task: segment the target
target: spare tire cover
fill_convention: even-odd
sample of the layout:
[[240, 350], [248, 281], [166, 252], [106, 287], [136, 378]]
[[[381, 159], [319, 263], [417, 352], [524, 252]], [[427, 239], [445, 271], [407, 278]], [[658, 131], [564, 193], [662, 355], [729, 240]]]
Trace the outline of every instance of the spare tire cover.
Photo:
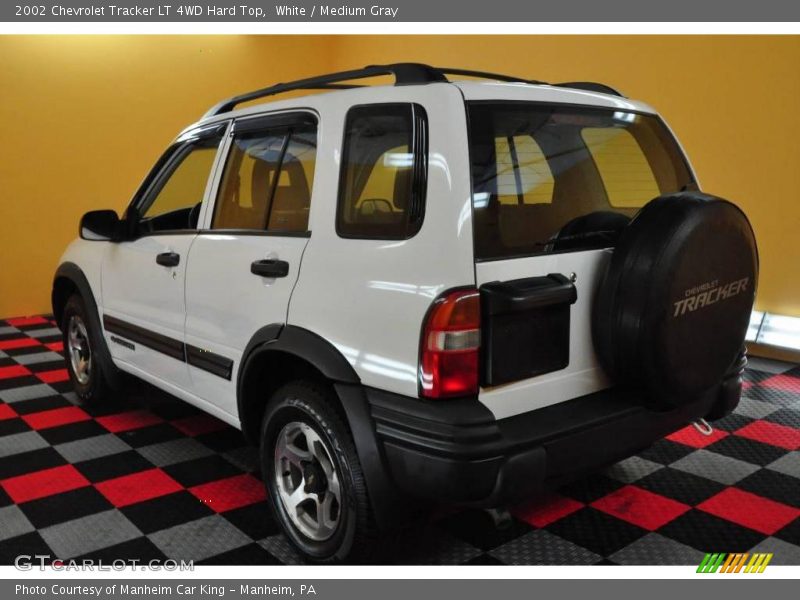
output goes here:
[[648, 203], [622, 232], [596, 296], [593, 317], [593, 336], [596, 351], [605, 370], [617, 382], [645, 387], [648, 391], [643, 402], [666, 408], [688, 403], [721, 382], [742, 349], [754, 301], [758, 269], [758, 257], [754, 235], [748, 219], [738, 207], [728, 201], [696, 192], [684, 192], [660, 197]]

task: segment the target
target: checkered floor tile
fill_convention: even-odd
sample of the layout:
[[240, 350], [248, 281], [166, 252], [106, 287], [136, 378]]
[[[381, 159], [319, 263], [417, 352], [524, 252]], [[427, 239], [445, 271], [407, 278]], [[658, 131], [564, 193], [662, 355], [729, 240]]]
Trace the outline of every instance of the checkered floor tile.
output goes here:
[[[80, 405], [71, 390], [63, 361], [60, 334], [49, 318], [37, 316], [0, 321], [0, 564], [10, 564], [18, 554], [48, 554], [56, 558], [148, 559], [188, 559], [207, 564], [295, 564], [302, 561], [271, 519], [256, 463], [256, 453], [234, 429], [149, 386], [133, 382], [127, 392], [102, 408]], [[717, 423], [713, 436], [704, 437], [690, 426], [655, 443], [652, 447], [599, 473], [514, 509], [510, 520], [497, 519], [488, 512], [447, 510], [387, 541], [381, 562], [408, 564], [698, 564], [705, 552], [774, 551], [773, 564], [800, 564], [800, 367], [755, 359], [748, 369], [745, 396], [735, 413]]]

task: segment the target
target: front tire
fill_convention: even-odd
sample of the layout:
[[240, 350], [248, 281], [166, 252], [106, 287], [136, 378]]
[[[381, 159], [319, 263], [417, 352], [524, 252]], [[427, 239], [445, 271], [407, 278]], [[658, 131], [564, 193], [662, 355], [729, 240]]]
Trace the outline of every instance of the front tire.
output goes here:
[[349, 430], [331, 405], [330, 391], [321, 385], [298, 381], [283, 386], [271, 398], [263, 420], [260, 449], [262, 472], [274, 515], [293, 545], [312, 562], [339, 562], [363, 552], [372, 539], [372, 515], [363, 474]]
[[63, 312], [61, 326], [65, 359], [70, 379], [77, 395], [82, 401], [91, 402], [106, 400], [111, 396], [112, 389], [106, 374], [116, 367], [105, 363], [99, 350], [104, 342], [101, 332], [95, 331], [91, 324], [84, 302], [80, 295], [75, 294], [68, 299]]

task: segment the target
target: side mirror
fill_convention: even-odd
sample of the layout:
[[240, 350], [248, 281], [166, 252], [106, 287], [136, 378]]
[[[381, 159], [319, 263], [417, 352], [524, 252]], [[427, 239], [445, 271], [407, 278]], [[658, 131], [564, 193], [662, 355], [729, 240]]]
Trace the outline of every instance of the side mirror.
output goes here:
[[80, 222], [80, 238], [91, 241], [118, 241], [120, 237], [120, 220], [116, 212], [112, 210], [98, 210], [85, 213]]

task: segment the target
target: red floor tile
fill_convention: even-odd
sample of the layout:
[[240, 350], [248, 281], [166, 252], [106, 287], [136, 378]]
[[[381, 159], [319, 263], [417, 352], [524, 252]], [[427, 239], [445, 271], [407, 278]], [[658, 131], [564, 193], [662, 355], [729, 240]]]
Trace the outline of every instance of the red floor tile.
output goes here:
[[248, 473], [236, 476], [211, 482], [190, 488], [189, 491], [205, 504], [218, 513], [238, 508], [266, 500], [266, 492], [263, 483]]
[[688, 511], [690, 506], [629, 484], [592, 503], [592, 507], [618, 518], [643, 528], [654, 531]]
[[64, 465], [10, 478], [0, 481], [0, 485], [15, 503], [21, 503], [84, 487], [89, 485], [89, 481], [71, 465]]
[[784, 374], [778, 374], [780, 375], [775, 375], [759, 383], [759, 385], [765, 387], [800, 394], [800, 378]]
[[762, 533], [768, 535], [775, 533], [800, 516], [800, 510], [784, 504], [747, 492], [731, 487], [699, 504], [697, 508], [708, 513]]
[[17, 415], [15, 411], [9, 405], [5, 404], [0, 404], [0, 421], [16, 417]]
[[49, 324], [49, 321], [45, 318], [41, 316], [28, 316], [26, 317], [20, 317], [8, 319], [6, 321], [7, 324], [14, 327], [19, 327], [42, 324], [42, 325]]
[[7, 350], [21, 348], [31, 347], [35, 346], [40, 345], [39, 341], [33, 338], [25, 338], [4, 340], [0, 340], [0, 350]]
[[160, 469], [155, 468], [148, 470], [97, 483], [95, 486], [109, 501], [117, 507], [122, 507], [183, 490], [181, 485]]
[[712, 434], [707, 436], [700, 433], [693, 425], [690, 425], [666, 437], [670, 441], [679, 443], [696, 448], [703, 448], [720, 440], [729, 435], [727, 432], [717, 428], [713, 430]]
[[69, 380], [69, 375], [66, 369], [58, 369], [49, 371], [39, 372], [35, 374], [37, 378], [46, 383], [54, 383], [61, 382]]
[[573, 499], [554, 494], [545, 499], [536, 501], [530, 504], [515, 509], [511, 512], [515, 517], [539, 528], [543, 528], [569, 515], [583, 507], [583, 503], [577, 501]]
[[63, 350], [63, 342], [61, 341], [56, 341], [58, 342], [54, 342], [46, 344], [45, 343], [45, 347], [46, 347], [52, 351], [58, 352], [62, 352]]
[[800, 448], [800, 430], [787, 426], [766, 421], [756, 421], [734, 432], [738, 436], [780, 447], [789, 450], [795, 450]]
[[148, 411], [144, 410], [137, 410], [98, 418], [95, 420], [112, 433], [115, 433], [137, 429], [163, 422], [163, 419]]
[[77, 406], [66, 407], [27, 414], [21, 417], [30, 427], [36, 430], [41, 430], [78, 422], [90, 420], [91, 416]]
[[226, 423], [209, 415], [199, 414], [172, 421], [171, 424], [172, 425], [186, 435], [191, 436], [196, 436], [217, 431], [223, 430], [229, 427]]
[[25, 367], [21, 365], [13, 365], [15, 366], [0, 367], [0, 380], [26, 376], [31, 374], [30, 370]]

